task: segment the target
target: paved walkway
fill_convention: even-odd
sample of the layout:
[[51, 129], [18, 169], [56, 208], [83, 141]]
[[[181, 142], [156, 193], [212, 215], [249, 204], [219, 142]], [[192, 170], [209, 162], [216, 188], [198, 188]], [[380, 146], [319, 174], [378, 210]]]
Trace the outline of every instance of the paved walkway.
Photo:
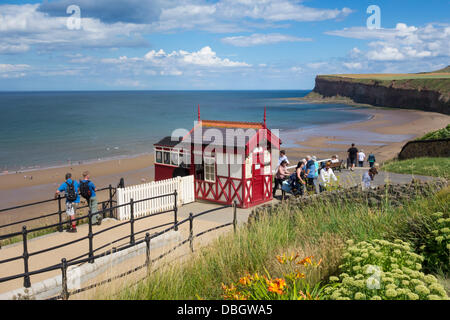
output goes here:
[[[55, 264], [59, 264], [62, 258], [70, 259], [88, 252], [89, 245], [87, 239], [77, 243], [35, 256], [31, 256], [29, 260], [29, 271], [40, 269]], [[78, 233], [74, 234], [64, 232], [51, 234], [30, 240], [28, 244], [28, 251], [31, 253], [86, 236], [88, 232], [88, 225], [82, 225], [78, 227]], [[232, 208], [228, 207], [204, 215], [194, 220], [194, 234], [225, 223], [232, 222], [233, 218]], [[111, 230], [100, 234], [94, 237], [94, 249], [107, 244], [116, 239], [130, 235], [130, 225], [126, 224]], [[428, 181], [435, 179], [431, 177], [416, 176], [383, 172], [375, 177], [373, 185], [385, 184], [388, 180], [392, 184], [401, 184], [410, 182], [412, 178]], [[196, 214], [211, 209], [220, 207], [214, 204], [203, 202], [195, 202], [179, 208], [178, 219], [182, 220], [189, 217], [189, 213]], [[135, 233], [150, 227], [174, 221], [173, 213], [166, 213], [161, 215], [138, 221], [135, 225]], [[360, 184], [362, 173], [369, 168], [358, 168], [353, 171], [344, 170], [336, 173], [344, 187]], [[23, 272], [24, 268], [23, 258], [15, 261], [1, 265], [0, 278]], [[24, 250], [21, 242], [0, 248], [0, 260], [22, 255]], [[23, 278], [0, 284], [0, 294], [23, 286]], [[35, 283], [61, 274], [60, 269], [37, 275], [31, 277], [31, 283]], [[105, 219], [101, 226], [93, 226], [94, 233], [112, 226], [122, 223], [113, 219]], [[238, 225], [245, 223], [252, 209], [238, 209], [237, 214]], [[222, 233], [233, 229], [228, 227], [218, 232], [214, 231], [206, 237], [207, 241], [196, 241], [196, 245], [204, 245]], [[188, 229], [189, 223], [185, 223], [178, 231], [187, 239], [189, 233]], [[117, 247], [128, 243], [129, 237], [113, 246]], [[142, 233], [135, 239], [141, 239], [146, 233]], [[105, 251], [113, 247], [110, 245], [100, 251]], [[155, 232], [168, 227], [168, 226], [151, 231]], [[131, 269], [131, 264], [127, 261], [128, 269]], [[276, 194], [281, 196], [281, 190]]]

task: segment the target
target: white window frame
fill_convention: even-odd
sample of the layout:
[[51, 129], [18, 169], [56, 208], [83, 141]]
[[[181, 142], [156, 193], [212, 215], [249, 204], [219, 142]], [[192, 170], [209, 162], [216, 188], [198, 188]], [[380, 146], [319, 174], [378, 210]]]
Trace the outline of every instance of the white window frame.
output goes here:
[[[204, 178], [206, 182], [216, 182], [216, 165], [215, 158], [213, 157], [204, 157]], [[211, 171], [212, 169], [212, 173]]]

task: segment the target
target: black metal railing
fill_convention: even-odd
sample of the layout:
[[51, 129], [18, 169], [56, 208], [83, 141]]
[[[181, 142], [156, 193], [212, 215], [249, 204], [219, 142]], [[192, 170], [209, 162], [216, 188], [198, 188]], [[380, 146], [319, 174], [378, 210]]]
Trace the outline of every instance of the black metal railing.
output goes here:
[[[23, 238], [23, 255], [6, 259], [0, 261], [0, 265], [14, 260], [23, 259], [24, 263], [24, 272], [6, 277], [0, 278], [0, 283], [9, 281], [20, 278], [24, 279], [23, 283], [25, 288], [31, 287], [31, 276], [48, 272], [60, 269], [62, 277], [62, 290], [60, 295], [50, 299], [67, 299], [71, 295], [85, 291], [137, 271], [145, 267], [150, 270], [151, 264], [167, 255], [188, 242], [192, 253], [194, 250], [194, 239], [212, 231], [232, 225], [236, 232], [237, 220], [237, 206], [235, 201], [232, 206], [226, 205], [199, 213], [194, 216], [191, 212], [189, 217], [181, 221], [177, 221], [177, 203], [175, 200], [173, 209], [145, 216], [135, 219], [133, 215], [135, 205], [137, 203], [163, 197], [172, 197], [176, 200], [177, 196], [177, 190], [173, 193], [134, 201], [132, 198], [129, 203], [124, 204], [113, 207], [115, 209], [129, 205], [132, 219], [107, 228], [94, 233], [92, 231], [92, 212], [88, 213], [89, 232], [87, 236], [62, 244], [31, 253], [28, 250], [28, 243], [27, 234], [33, 230], [29, 230], [24, 226], [21, 233]], [[69, 292], [67, 288], [67, 267], [74, 265], [79, 265], [83, 263], [92, 263], [97, 259], [141, 244], [146, 242], [146, 260], [144, 264], [117, 276], [75, 291]], [[47, 252], [82, 241], [88, 239], [89, 244], [88, 251], [84, 254], [80, 256], [69, 260], [62, 258], [61, 263], [42, 268], [38, 270], [30, 271], [28, 261], [30, 257]], [[150, 241], [172, 230], [177, 231], [179, 226], [185, 223], [189, 223], [189, 235], [187, 239], [180, 242], [173, 248], [169, 250], [152, 260], [150, 257]], [[194, 235], [193, 231], [194, 219], [204, 215], [228, 207], [233, 207], [233, 218], [232, 222], [223, 224], [198, 233]], [[93, 242], [96, 235], [115, 229], [126, 224], [130, 224], [130, 234], [115, 240], [94, 250]], [[174, 211], [174, 221], [142, 230], [138, 232], [134, 232], [134, 223], [139, 220], [146, 219], [158, 215]], [[101, 253], [95, 254], [95, 252], [125, 239], [129, 237], [129, 242], [119, 247], [115, 247]], [[148, 231], [163, 227], [170, 225], [170, 227], [150, 235]], [[136, 236], [145, 232], [147, 234], [141, 239], [136, 240]], [[86, 218], [81, 216], [79, 219]], [[108, 212], [111, 208], [106, 209]]]
[[[177, 190], [173, 193], [152, 197], [136, 201], [132, 199], [127, 203], [107, 208], [94, 214], [102, 214], [109, 211], [116, 210], [121, 207], [130, 206], [131, 218], [127, 221], [115, 225], [98, 231], [93, 234], [92, 227], [92, 219], [93, 213], [89, 211], [87, 216], [78, 217], [74, 219], [75, 221], [88, 218], [88, 235], [68, 242], [37, 251], [33, 252], [28, 252], [28, 233], [38, 231], [47, 228], [52, 228], [60, 225], [60, 223], [28, 230], [26, 226], [22, 226], [22, 231], [2, 236], [0, 238], [10, 237], [22, 235], [22, 239], [23, 251], [22, 255], [0, 260], [0, 265], [21, 259], [23, 259], [23, 268], [24, 272], [9, 276], [0, 278], [0, 283], [23, 278], [23, 286], [28, 289], [31, 285], [31, 276], [61, 269], [63, 280], [67, 278], [66, 273], [67, 267], [87, 262], [92, 263], [98, 258], [141, 244], [144, 241], [148, 241], [147, 246], [149, 252], [150, 248], [149, 241], [153, 238], [157, 237], [171, 230], [177, 231], [179, 226], [185, 223], [189, 222], [189, 238], [181, 243], [175, 248], [166, 253], [167, 254], [188, 241], [190, 242], [191, 251], [193, 251], [193, 239], [204, 234], [233, 224], [235, 231], [237, 226], [236, 213], [236, 203], [233, 204], [233, 222], [209, 229], [193, 236], [193, 224], [194, 218], [231, 206], [225, 206], [205, 211], [196, 215], [190, 214], [189, 218], [179, 221], [177, 215], [178, 208], [177, 203]], [[37, 270], [29, 271], [29, 258], [38, 255], [80, 242], [88, 239], [88, 248], [87, 252], [77, 257], [68, 260], [65, 258], [58, 264], [53, 265]], [[134, 212], [135, 205], [140, 202], [153, 200], [162, 197], [174, 197], [174, 204], [172, 209], [141, 217], [134, 219]], [[95, 236], [128, 224], [130, 225], [130, 234], [124, 237], [119, 238], [95, 249], [93, 244]], [[173, 211], [174, 215], [174, 221], [145, 229], [135, 233], [134, 226], [135, 222]], [[100, 250], [124, 240], [129, 238], [128, 244], [96, 254]], [[148, 231], [171, 225], [171, 226], [150, 236]], [[136, 240], [136, 236], [145, 232], [146, 234], [144, 239]], [[65, 297], [68, 295], [63, 286], [61, 297]], [[61, 224], [71, 223], [70, 220]], [[164, 254], [156, 259], [159, 259], [166, 255]], [[148, 259], [147, 263], [153, 262]]]
[[[58, 220], [59, 222], [57, 226], [59, 232], [63, 232], [63, 215], [65, 212], [62, 202], [67, 196], [58, 194], [56, 198], [40, 201], [12, 207], [0, 209], [0, 214], [13, 211], [19, 209], [27, 208], [35, 206], [46, 203], [57, 202], [57, 212], [53, 212], [48, 214], [44, 214], [39, 216], [10, 223], [2, 225], [0, 225], [0, 230], [7, 227], [11, 227], [15, 225], [22, 225], [25, 223], [55, 216], [58, 216]], [[114, 213], [113, 204], [118, 202], [114, 199], [117, 189], [110, 184], [108, 187], [101, 188], [97, 190], [97, 192], [108, 191], [108, 195], [106, 200], [98, 202], [98, 203], [102, 208], [103, 217], [105, 218], [109, 212], [109, 217], [113, 217]], [[88, 208], [89, 204], [83, 206], [77, 207], [77, 210]], [[0, 236], [0, 240], [8, 237]], [[104, 209], [109, 208], [108, 211]]]

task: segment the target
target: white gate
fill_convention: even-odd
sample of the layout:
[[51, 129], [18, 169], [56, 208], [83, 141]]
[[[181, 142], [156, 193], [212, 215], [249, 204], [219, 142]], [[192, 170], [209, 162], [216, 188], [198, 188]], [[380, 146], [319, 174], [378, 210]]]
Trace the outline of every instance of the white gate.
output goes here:
[[[123, 188], [117, 188], [117, 206], [124, 205], [124, 206], [117, 208], [117, 218], [120, 220], [125, 220], [130, 219], [130, 205], [125, 205], [130, 202], [130, 200], [136, 201], [145, 199], [174, 193], [177, 189], [177, 206], [193, 202], [195, 201], [194, 188], [194, 175], [184, 177], [180, 177], [136, 185]], [[174, 208], [174, 196], [172, 195], [139, 202], [134, 205], [134, 216], [135, 218], [160, 212]]]

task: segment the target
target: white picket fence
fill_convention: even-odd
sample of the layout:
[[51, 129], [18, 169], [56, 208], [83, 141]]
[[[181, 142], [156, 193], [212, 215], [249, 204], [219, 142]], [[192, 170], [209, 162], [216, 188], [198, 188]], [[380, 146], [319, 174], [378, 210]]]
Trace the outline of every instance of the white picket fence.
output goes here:
[[[184, 177], [180, 177], [136, 185], [123, 188], [117, 188], [117, 204], [118, 206], [129, 203], [132, 198], [134, 202], [136, 201], [158, 196], [173, 194], [176, 189], [177, 191], [177, 206], [193, 202], [195, 201], [194, 186], [194, 175]], [[163, 197], [140, 202], [134, 204], [134, 216], [135, 218], [172, 209], [174, 208], [174, 195]], [[130, 204], [117, 208], [117, 219], [122, 220], [130, 219]]]

